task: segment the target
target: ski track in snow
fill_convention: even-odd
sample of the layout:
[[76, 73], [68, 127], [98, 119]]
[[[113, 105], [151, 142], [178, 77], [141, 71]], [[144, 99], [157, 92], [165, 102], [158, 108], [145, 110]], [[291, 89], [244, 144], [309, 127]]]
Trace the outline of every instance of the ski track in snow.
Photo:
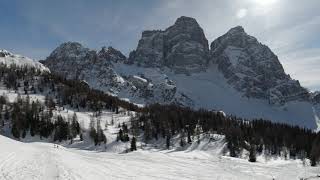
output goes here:
[[[154, 151], [140, 150], [136, 152], [125, 154], [79, 150], [71, 148], [66, 148], [62, 146], [55, 148], [53, 144], [40, 142], [28, 143], [23, 143], [0, 135], [0, 142], [1, 146], [0, 153], [0, 180], [13, 180], [28, 179], [35, 180], [39, 179], [53, 180], [62, 179], [67, 180], [98, 179], [149, 179], [203, 179], [234, 180], [240, 179], [253, 180], [257, 179], [261, 180], [268, 179], [298, 179], [303, 176], [305, 170], [301, 163], [297, 161], [273, 161], [266, 163], [249, 163], [247, 160], [208, 154], [204, 152], [198, 151], [187, 152], [183, 151], [167, 152], [169, 151]], [[320, 167], [306, 167], [306, 177], [314, 177], [320, 173]]]

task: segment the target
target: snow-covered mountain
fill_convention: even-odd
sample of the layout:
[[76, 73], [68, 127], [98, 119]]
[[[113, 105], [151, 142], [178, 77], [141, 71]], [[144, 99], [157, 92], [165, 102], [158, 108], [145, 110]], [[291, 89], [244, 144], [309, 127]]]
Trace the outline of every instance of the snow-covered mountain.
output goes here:
[[15, 64], [15, 65], [20, 66], [33, 67], [39, 70], [44, 71], [49, 71], [49, 69], [42, 64], [34, 60], [27, 57], [22, 56], [20, 55], [14, 54], [6, 50], [2, 49], [1, 51], [0, 49], [0, 63], [4, 64], [8, 66]]
[[144, 31], [138, 45], [137, 49], [131, 52], [128, 59], [121, 52], [112, 48], [103, 48], [98, 52], [84, 47], [78, 43], [72, 42], [64, 43], [54, 50], [43, 63], [53, 72], [61, 74], [72, 79], [80, 79], [86, 81], [90, 86], [118, 96], [139, 104], [164, 103], [174, 103], [195, 108], [222, 110], [227, 113], [246, 118], [261, 118], [303, 126], [313, 129], [317, 128], [318, 115], [314, 108], [309, 92], [300, 85], [298, 81], [292, 79], [285, 72], [276, 55], [266, 46], [262, 44], [255, 38], [247, 34], [242, 27], [231, 28], [228, 32], [212, 42], [210, 50], [207, 41], [202, 29], [195, 19], [187, 17], [179, 17], [174, 24], [165, 30], [149, 31]]

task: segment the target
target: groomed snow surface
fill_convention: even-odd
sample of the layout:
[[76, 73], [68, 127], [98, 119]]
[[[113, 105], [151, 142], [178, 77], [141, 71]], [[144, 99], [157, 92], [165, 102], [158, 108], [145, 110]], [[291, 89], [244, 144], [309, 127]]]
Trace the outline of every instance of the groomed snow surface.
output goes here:
[[40, 142], [28, 143], [19, 142], [0, 135], [1, 148], [0, 149], [0, 179], [14, 180], [39, 179], [43, 180], [58, 179], [86, 179], [90, 180], [109, 179], [175, 179], [200, 179], [235, 180], [239, 179], [248, 180], [281, 179], [285, 180], [298, 179], [301, 177], [315, 177], [311, 179], [317, 179], [316, 175], [320, 173], [319, 167], [304, 167], [300, 161], [296, 161], [272, 160], [266, 163], [262, 162], [250, 163], [245, 160], [221, 156], [211, 155], [202, 151], [174, 151], [176, 152], [161, 151], [139, 150], [135, 152], [124, 154], [80, 150], [72, 148], [66, 148], [62, 146], [55, 148], [53, 144]]
[[[118, 131], [118, 123], [126, 122], [129, 124], [130, 115], [122, 113], [116, 114], [107, 111], [103, 111], [101, 117], [101, 125], [108, 140], [107, 145], [94, 146], [88, 135], [84, 135], [84, 141], [79, 141], [79, 137], [75, 139], [73, 144], [69, 145], [69, 141], [61, 142], [57, 149], [57, 144], [49, 143], [52, 140], [46, 139], [40, 140], [39, 137], [31, 137], [28, 135], [22, 142], [0, 135], [0, 179], [9, 180], [27, 180], [31, 179], [40, 180], [63, 179], [74, 180], [89, 179], [87, 180], [118, 179], [143, 179], [147, 180], [158, 179], [167, 179], [178, 180], [193, 179], [228, 180], [262, 180], [281, 179], [285, 180], [298, 179], [302, 177], [307, 177], [313, 179], [317, 179], [316, 175], [320, 174], [320, 167], [310, 167], [309, 162], [305, 167], [300, 160], [290, 160], [267, 158], [259, 156], [256, 163], [249, 163], [247, 159], [233, 158], [224, 155], [225, 144], [224, 137], [220, 135], [212, 135], [209, 137], [202, 136], [199, 144], [195, 142], [187, 147], [183, 148], [179, 148], [179, 137], [173, 137], [171, 150], [165, 150], [165, 143], [163, 139], [156, 142], [152, 142], [148, 145], [138, 142], [138, 151], [126, 153], [123, 152], [130, 147], [130, 143], [116, 142], [116, 135]], [[77, 112], [77, 116], [81, 125], [84, 130], [89, 128], [90, 118], [91, 112]], [[68, 109], [55, 112], [66, 117], [73, 114], [73, 110]], [[114, 125], [110, 124], [112, 119], [114, 120]]]

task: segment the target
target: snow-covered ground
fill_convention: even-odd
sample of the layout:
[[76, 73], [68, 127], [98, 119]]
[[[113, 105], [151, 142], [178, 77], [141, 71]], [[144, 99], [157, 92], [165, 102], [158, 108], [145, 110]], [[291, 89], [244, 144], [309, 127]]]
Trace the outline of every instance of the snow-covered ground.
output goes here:
[[316, 175], [320, 173], [320, 167], [304, 167], [300, 161], [295, 161], [273, 160], [266, 162], [250, 163], [246, 160], [214, 155], [201, 151], [175, 151], [171, 152], [165, 151], [161, 151], [139, 150], [135, 152], [124, 154], [81, 150], [59, 146], [59, 148], [54, 148], [54, 144], [41, 142], [27, 143], [16, 141], [0, 135], [0, 179], [16, 180], [39, 179], [92, 179], [96, 180], [103, 179], [176, 179], [211, 179], [227, 180], [246, 179], [244, 180], [257, 179], [261, 180], [268, 179], [281, 179], [285, 180], [298, 179], [301, 177], [313, 177], [317, 180]]

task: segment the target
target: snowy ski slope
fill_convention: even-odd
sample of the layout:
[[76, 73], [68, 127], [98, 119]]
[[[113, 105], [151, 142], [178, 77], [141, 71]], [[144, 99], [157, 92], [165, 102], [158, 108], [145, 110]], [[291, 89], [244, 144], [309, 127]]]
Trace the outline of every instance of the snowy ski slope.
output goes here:
[[96, 180], [105, 179], [144, 179], [148, 180], [155, 179], [173, 179], [177, 180], [181, 179], [192, 179], [247, 180], [253, 179], [266, 180], [274, 178], [286, 180], [291, 179], [298, 179], [301, 177], [310, 177], [310, 179], [317, 179], [316, 175], [320, 173], [319, 167], [306, 167], [305, 169], [300, 161], [294, 161], [272, 160], [267, 163], [262, 162], [254, 163], [250, 163], [246, 160], [232, 158], [210, 154], [204, 152], [196, 151], [189, 152], [183, 151], [170, 152], [166, 151], [158, 151], [140, 150], [136, 152], [125, 154], [79, 150], [71, 148], [66, 148], [62, 146], [55, 148], [53, 144], [40, 142], [28, 143], [19, 142], [0, 135], [0, 141], [1, 145], [0, 152], [0, 179], [13, 180], [20, 180], [37, 179], [41, 180], [62, 179], [68, 179], [72, 180], [81, 179], [92, 179]]

